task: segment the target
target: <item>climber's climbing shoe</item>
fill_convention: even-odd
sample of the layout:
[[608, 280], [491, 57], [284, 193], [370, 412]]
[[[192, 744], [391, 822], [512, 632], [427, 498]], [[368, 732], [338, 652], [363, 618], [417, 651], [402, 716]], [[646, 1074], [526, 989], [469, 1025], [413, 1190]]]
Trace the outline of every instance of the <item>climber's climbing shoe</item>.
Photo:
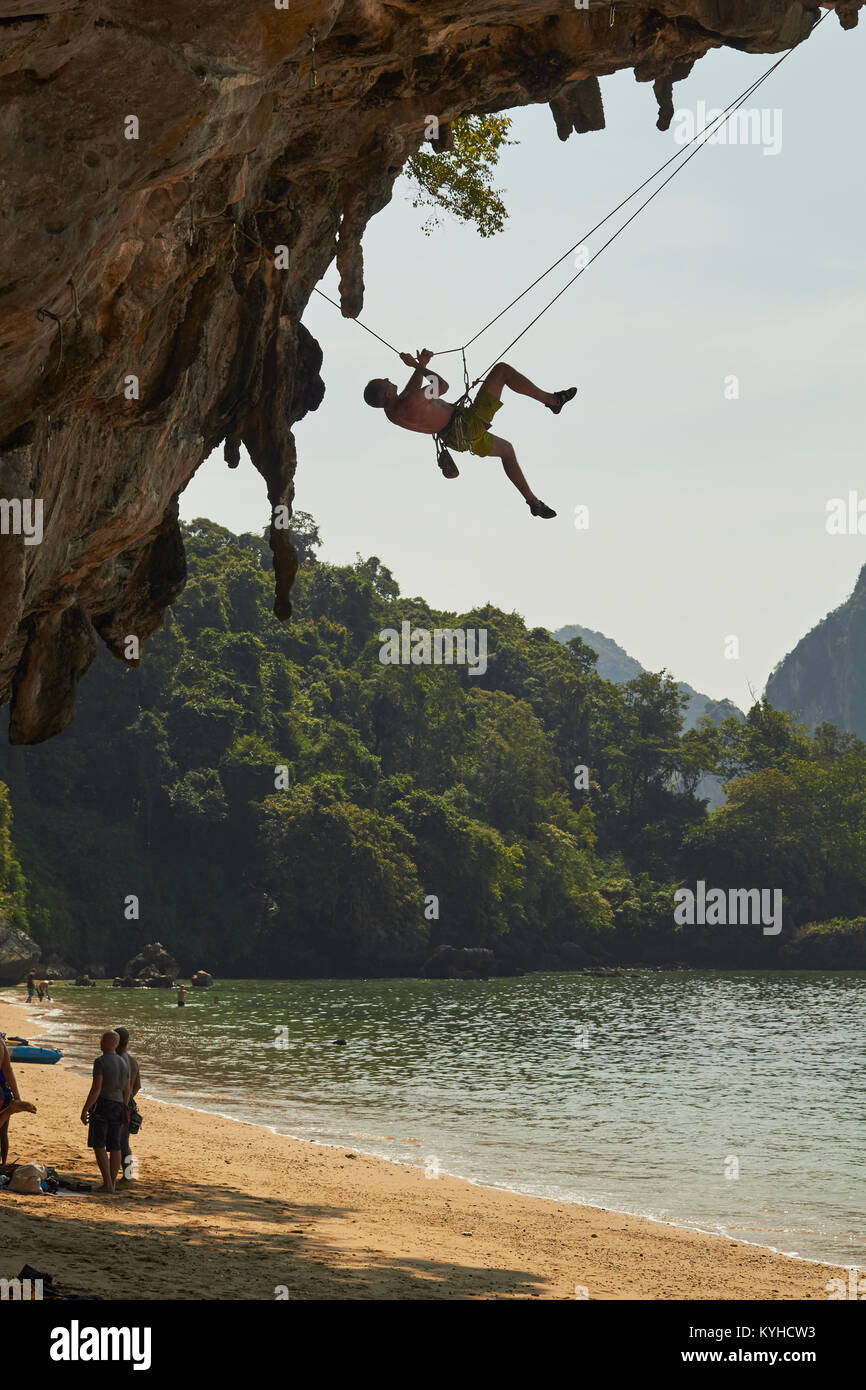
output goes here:
[[578, 388], [574, 387], [567, 389], [558, 391], [554, 393], [557, 401], [557, 405], [548, 405], [548, 407], [556, 416], [560, 413], [564, 405], [570, 401], [576, 396]]
[[551, 519], [556, 517], [557, 513], [539, 500], [528, 502], [532, 516], [539, 517], [545, 519]]

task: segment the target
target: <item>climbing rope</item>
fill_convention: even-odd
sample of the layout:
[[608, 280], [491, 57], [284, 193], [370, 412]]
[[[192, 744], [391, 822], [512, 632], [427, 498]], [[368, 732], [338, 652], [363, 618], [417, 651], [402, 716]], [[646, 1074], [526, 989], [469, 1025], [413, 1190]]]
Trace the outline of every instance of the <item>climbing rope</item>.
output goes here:
[[[664, 190], [699, 151], [701, 146], [697, 145], [683, 161], [652, 193], [577, 272], [531, 320], [511, 342], [497, 354], [482, 374], [476, 379], [476, 383], [484, 378], [495, 363], [503, 358], [510, 350], [553, 306], [582, 275], [640, 215], [643, 210]], [[725, 122], [752, 94], [752, 90], [745, 94], [725, 117]], [[543, 274], [539, 280], [544, 278]]]
[[[490, 320], [463, 344], [449, 349], [437, 350], [434, 357], [462, 353], [466, 378], [466, 351], [507, 313], [602, 227], [621, 211], [672, 165], [678, 166], [671, 173], [581, 268], [535, 316], [517, 336], [491, 361], [491, 367], [520, 340], [576, 281], [584, 272], [638, 217], [738, 110], [779, 68], [793, 53], [799, 44], [785, 53], [735, 99], [628, 195], [590, 230], [560, 256]], [[400, 352], [394, 345], [359, 320], [353, 320], [399, 356]], [[469, 390], [486, 376], [489, 367], [469, 384]], [[317, 289], [318, 294], [340, 310], [340, 305]], [[827, 18], [828, 11], [816, 21], [811, 33]]]
[[462, 362], [464, 377], [464, 395], [467, 397], [471, 389], [470, 378], [467, 363], [466, 354], [465, 350], [462, 350]]
[[698, 142], [711, 131], [714, 135], [721, 126], [754, 92], [760, 84], [769, 76], [768, 72], [737, 98], [735, 102], [718, 115], [640, 184], [575, 243], [571, 246], [532, 282], [469, 339], [463, 346], [439, 351], [436, 355], [446, 355], [458, 352], [471, 346], [488, 330], [580, 247], [677, 160], [681, 159], [690, 146]]
[[464, 379], [464, 390], [458, 401], [454, 405], [452, 415], [446, 430], [436, 435], [437, 459], [441, 459], [442, 454], [445, 450], [443, 435], [448, 433], [452, 442], [464, 448], [469, 447], [469, 440], [466, 430], [467, 407], [471, 396], [472, 387], [475, 383], [471, 382], [467, 362], [465, 349], [462, 353], [462, 364]]
[[[351, 320], [400, 357], [401, 351], [359, 319]], [[314, 286], [314, 291], [342, 313], [341, 305]], [[240, 227], [240, 232], [261, 249], [268, 255], [272, 254], [252, 238]]]

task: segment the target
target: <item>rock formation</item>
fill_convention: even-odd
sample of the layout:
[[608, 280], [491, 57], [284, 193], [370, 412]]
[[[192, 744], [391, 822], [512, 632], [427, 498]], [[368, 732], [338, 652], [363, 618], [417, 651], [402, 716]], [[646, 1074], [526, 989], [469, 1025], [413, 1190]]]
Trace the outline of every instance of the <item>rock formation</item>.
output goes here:
[[[265, 481], [271, 512], [277, 616], [288, 616], [296, 559], [283, 523], [292, 501], [296, 456], [291, 426], [323, 400], [322, 351], [299, 321], [314, 286], [336, 255], [344, 315], [357, 316], [363, 301], [362, 235], [369, 219], [386, 204], [405, 160], [422, 143], [427, 114], [446, 124], [461, 114], [550, 101], [560, 138], [604, 125], [599, 78], [627, 66], [656, 89], [662, 126], [670, 118], [672, 85], [714, 46], [774, 54], [806, 39], [821, 10], [813, 0], [622, 0], [592, 0], [587, 10], [565, 0], [151, 0], [144, 7], [128, 0], [5, 0], [0, 28], [0, 128], [4, 147], [0, 238], [0, 502], [0, 699], [12, 701], [10, 737], [15, 744], [39, 741], [61, 730], [72, 719], [75, 688], [101, 638], [115, 655], [132, 663], [184, 583], [184, 558], [177, 525], [177, 497], [203, 459], [221, 442], [232, 465], [243, 442]], [[856, 23], [859, 2], [836, 5], [842, 24]], [[278, 269], [276, 247], [284, 247], [288, 269]], [[36, 543], [39, 503], [44, 536]]]
[[476, 947], [455, 947], [445, 944], [436, 948], [424, 965], [422, 973], [424, 977], [438, 979], [482, 979], [501, 972], [497, 967], [494, 953], [491, 949]]
[[39, 968], [44, 978], [54, 983], [64, 981], [74, 981], [78, 974], [77, 968], [53, 955], [50, 955], [47, 961], [40, 964]]
[[812, 729], [823, 723], [832, 723], [841, 730], [866, 740], [866, 570], [864, 566], [849, 598], [814, 627], [775, 668], [767, 681], [766, 696], [772, 706], [786, 711]]
[[126, 964], [123, 977], [118, 977], [114, 982], [124, 987], [133, 987], [143, 985], [148, 987], [169, 988], [173, 987], [173, 978], [178, 970], [178, 965], [159, 941], [148, 945]]
[[37, 964], [40, 956], [40, 951], [37, 943], [24, 933], [11, 927], [0, 916], [0, 986], [14, 985], [19, 983], [26, 975], [29, 970]]

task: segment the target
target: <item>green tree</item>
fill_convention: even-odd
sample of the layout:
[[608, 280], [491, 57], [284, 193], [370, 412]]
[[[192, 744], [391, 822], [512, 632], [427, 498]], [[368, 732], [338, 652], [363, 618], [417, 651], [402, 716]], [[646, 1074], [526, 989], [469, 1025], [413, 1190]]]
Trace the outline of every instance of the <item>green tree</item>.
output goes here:
[[426, 235], [443, 224], [443, 211], [470, 225], [474, 225], [482, 237], [491, 237], [502, 230], [508, 215], [501, 192], [493, 186], [492, 171], [497, 165], [503, 146], [518, 143], [507, 136], [513, 121], [508, 116], [495, 114], [458, 117], [452, 124], [452, 148], [437, 154], [422, 150], [409, 158], [404, 172], [413, 188], [411, 199], [413, 207], [433, 209], [422, 227]]
[[269, 903], [264, 924], [264, 940], [270, 965], [304, 974], [355, 975], [368, 970], [383, 971], [408, 957], [419, 963], [426, 941], [422, 890], [410, 855], [411, 839], [394, 819], [357, 807], [343, 794], [338, 777], [321, 776], [285, 795], [273, 794], [263, 803], [261, 834], [261, 880]]
[[644, 673], [620, 687], [603, 682], [598, 684], [590, 738], [590, 761], [596, 784], [593, 799], [598, 818], [600, 848], [605, 854], [620, 850], [633, 868], [664, 877], [675, 863], [686, 827], [703, 816], [703, 806], [692, 793], [697, 748], [684, 744], [681, 736], [685, 699], [668, 673]]
[[[454, 943], [464, 946], [491, 946], [508, 931], [509, 913], [521, 895], [523, 858], [520, 848], [506, 845], [498, 831], [460, 812], [449, 795], [436, 795], [417, 789], [391, 804], [389, 814], [414, 837], [413, 857], [426, 895], [435, 895], [439, 902], [441, 917], [430, 922], [430, 947]], [[398, 791], [399, 779], [392, 779], [393, 790]]]
[[[866, 883], [866, 746], [829, 725], [810, 734], [764, 701], [740, 721], [682, 732], [682, 695], [664, 672], [616, 686], [597, 675], [595, 654], [577, 640], [566, 646], [488, 603], [465, 615], [438, 612], [422, 598], [403, 598], [390, 570], [375, 556], [341, 567], [314, 559], [320, 536], [314, 519], [298, 513], [299, 567], [294, 621], [280, 625], [270, 612], [270, 552], [262, 536], [237, 536], [203, 518], [184, 528], [190, 581], [135, 669], [102, 654], [82, 686], [77, 721], [49, 746], [0, 749], [0, 774], [10, 793], [0, 804], [0, 911], [31, 928], [36, 941], [74, 963], [103, 962], [115, 972], [156, 932], [188, 968], [204, 965], [223, 975], [415, 972], [435, 944], [489, 945], [501, 969], [686, 959], [711, 965], [757, 963], [754, 932], [675, 933], [672, 890], [699, 877], [725, 887], [780, 887], [798, 923], [834, 921], [832, 932], [802, 932], [796, 961], [857, 961]], [[409, 627], [485, 630], [487, 667], [382, 664], [380, 631]], [[710, 815], [696, 792], [707, 770], [726, 775], [728, 803]], [[124, 923], [121, 903], [131, 891], [142, 900], [142, 922]], [[424, 917], [424, 897], [440, 898], [441, 920]], [[573, 776], [578, 763], [589, 768], [588, 786]], [[13, 852], [8, 801], [16, 814]]]
[[810, 740], [807, 730], [801, 725], [796, 724], [791, 715], [784, 711], [774, 709], [764, 697], [749, 710], [744, 722], [731, 718], [724, 720], [719, 729], [720, 751], [719, 768], [723, 777], [730, 779], [754, 772], [789, 766], [792, 761], [810, 756]]
[[[289, 531], [290, 538], [298, 554], [299, 565], [316, 561], [316, 551], [320, 548], [322, 543], [318, 526], [313, 517], [305, 511], [298, 510], [293, 512], [290, 522]], [[263, 554], [265, 544], [263, 539]]]
[[762, 768], [728, 783], [726, 803], [689, 834], [688, 842], [695, 874], [718, 886], [759, 886], [781, 889], [798, 922], [830, 916], [855, 916], [861, 910], [866, 892], [866, 756], [853, 750], [828, 767], [810, 758], [786, 759], [786, 766]]
[[12, 811], [8, 790], [5, 784], [0, 783], [0, 913], [10, 926], [25, 932], [29, 931], [26, 904], [26, 882], [13, 845], [12, 834]]

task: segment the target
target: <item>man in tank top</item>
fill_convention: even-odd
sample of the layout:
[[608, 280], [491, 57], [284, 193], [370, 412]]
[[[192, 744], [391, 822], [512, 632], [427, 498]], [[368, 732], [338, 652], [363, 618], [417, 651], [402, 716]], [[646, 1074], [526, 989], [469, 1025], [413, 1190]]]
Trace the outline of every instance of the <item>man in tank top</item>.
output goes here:
[[88, 1146], [92, 1147], [103, 1182], [97, 1192], [113, 1195], [121, 1161], [121, 1145], [122, 1129], [126, 1119], [130, 1090], [130, 1073], [127, 1061], [116, 1052], [120, 1039], [117, 1033], [111, 1030], [104, 1033], [100, 1041], [101, 1055], [95, 1059], [93, 1066], [93, 1081], [81, 1114], [81, 1122], [88, 1125]]

